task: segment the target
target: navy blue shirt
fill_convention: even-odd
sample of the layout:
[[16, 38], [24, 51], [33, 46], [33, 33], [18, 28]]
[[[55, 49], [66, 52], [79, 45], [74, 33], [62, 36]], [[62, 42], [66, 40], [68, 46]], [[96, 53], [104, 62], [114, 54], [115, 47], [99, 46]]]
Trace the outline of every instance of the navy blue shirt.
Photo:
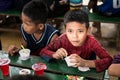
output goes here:
[[39, 53], [43, 47], [44, 48], [47, 44], [50, 44], [48, 43], [52, 40], [51, 39], [53, 36], [54, 35], [59, 33], [58, 30], [57, 30], [52, 26], [48, 24], [45, 24], [45, 29], [40, 39], [38, 40], [35, 38], [33, 34], [28, 34], [24, 31], [23, 26], [22, 24], [21, 28], [21, 32], [24, 39], [27, 43], [27, 49], [28, 47], [31, 51], [31, 54], [34, 55], [39, 55]]

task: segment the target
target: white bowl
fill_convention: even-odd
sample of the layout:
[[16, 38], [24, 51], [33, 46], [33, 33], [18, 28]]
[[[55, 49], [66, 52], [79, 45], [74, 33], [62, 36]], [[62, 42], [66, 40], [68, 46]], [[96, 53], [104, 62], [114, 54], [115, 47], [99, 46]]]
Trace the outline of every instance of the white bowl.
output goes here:
[[31, 74], [31, 71], [28, 69], [23, 69], [19, 71], [19, 74], [24, 75]]
[[91, 69], [88, 67], [78, 67], [78, 70], [85, 72], [85, 71], [89, 71]]

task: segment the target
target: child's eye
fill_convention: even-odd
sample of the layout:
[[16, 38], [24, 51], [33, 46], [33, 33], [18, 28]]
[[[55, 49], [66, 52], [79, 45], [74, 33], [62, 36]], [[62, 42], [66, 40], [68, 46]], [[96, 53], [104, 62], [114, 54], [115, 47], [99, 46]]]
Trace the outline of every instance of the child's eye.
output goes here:
[[30, 23], [28, 22], [25, 23], [28, 25], [30, 25]]
[[78, 30], [79, 32], [83, 32], [83, 30]]
[[72, 30], [68, 30], [68, 32], [72, 32]]
[[22, 22], [26, 25], [29, 26], [30, 24], [30, 22]]

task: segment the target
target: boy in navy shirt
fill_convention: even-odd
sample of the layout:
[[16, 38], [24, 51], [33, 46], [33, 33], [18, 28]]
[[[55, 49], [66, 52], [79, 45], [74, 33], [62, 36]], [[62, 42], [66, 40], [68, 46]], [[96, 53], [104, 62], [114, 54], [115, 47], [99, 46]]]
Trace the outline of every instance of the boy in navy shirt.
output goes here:
[[[48, 15], [48, 8], [45, 0], [34, 0], [32, 1], [31, 1], [25, 5], [22, 11], [22, 19], [23, 23], [21, 27], [21, 31], [23, 38], [22, 45], [26, 48], [27, 48], [31, 50], [31, 54], [34, 55], [39, 55], [38, 53], [40, 52], [42, 48], [43, 48], [52, 41], [56, 38], [58, 37], [58, 30], [54, 29], [53, 26], [52, 26], [48, 24], [46, 24], [46, 22]], [[8, 53], [12, 55], [15, 53], [19, 53], [18, 52], [20, 48], [17, 48], [15, 45], [11, 45], [8, 50]]]

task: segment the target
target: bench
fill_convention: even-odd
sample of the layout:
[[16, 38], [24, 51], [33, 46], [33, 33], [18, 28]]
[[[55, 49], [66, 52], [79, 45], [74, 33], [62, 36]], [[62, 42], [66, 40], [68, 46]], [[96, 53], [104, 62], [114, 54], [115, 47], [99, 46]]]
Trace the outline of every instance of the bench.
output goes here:
[[[114, 23], [120, 25], [120, 18], [118, 17], [111, 17], [103, 16], [99, 14], [95, 13], [89, 13], [89, 18], [90, 22], [96, 22], [97, 24], [96, 28], [97, 28], [96, 36], [99, 38], [101, 38], [101, 27], [100, 23], [102, 22], [103, 23]], [[106, 39], [108, 40], [112, 40], [116, 41], [116, 46], [117, 50], [120, 50], [120, 27], [117, 26], [117, 34], [116, 39], [110, 38], [112, 39]], [[16, 16], [20, 16], [21, 14], [21, 12], [20, 11], [10, 10], [11, 11], [0, 12], [0, 15], [5, 15]], [[48, 19], [48, 23], [49, 22], [53, 24], [57, 24], [57, 26], [60, 26], [61, 22], [63, 22], [63, 15], [62, 17], [52, 18], [53, 19]], [[0, 27], [0, 30], [3, 30], [3, 28], [1, 29]], [[9, 30], [9, 31], [13, 31], [11, 30], [13, 29]]]
[[[108, 39], [106, 38], [108, 40], [112, 40], [116, 41], [116, 49], [119, 50], [120, 50], [120, 17], [111, 17], [103, 16], [99, 14], [95, 13], [91, 13], [90, 12], [89, 17], [90, 22], [95, 22], [99, 25], [96, 25], [97, 30], [98, 28], [96, 35], [97, 33], [97, 37], [101, 38], [101, 27], [100, 23], [102, 22], [103, 23], [114, 23], [119, 25], [115, 27], [117, 27], [117, 32], [116, 39], [112, 38], [110, 39], [109, 37]], [[108, 27], [109, 27], [109, 26], [108, 25]]]

